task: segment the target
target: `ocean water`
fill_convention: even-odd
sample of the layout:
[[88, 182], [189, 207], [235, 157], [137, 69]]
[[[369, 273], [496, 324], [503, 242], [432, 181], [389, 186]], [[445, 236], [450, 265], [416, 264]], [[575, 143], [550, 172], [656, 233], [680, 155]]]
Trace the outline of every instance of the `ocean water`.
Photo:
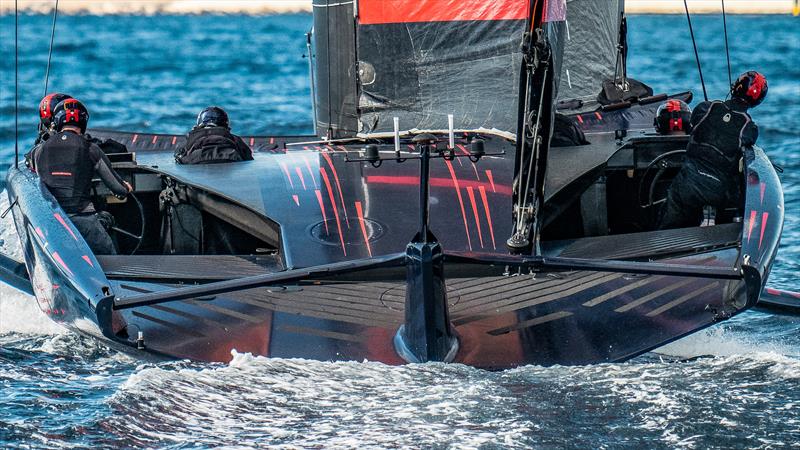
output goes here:
[[[258, 358], [236, 353], [231, 364], [201, 364], [189, 362], [143, 363], [64, 330], [39, 313], [32, 298], [0, 286], [0, 448], [209, 448], [213, 447], [366, 448], [783, 448], [800, 446], [800, 318], [750, 312], [626, 363], [578, 367], [527, 367], [492, 373], [461, 366], [434, 364], [391, 367], [370, 362], [336, 363]], [[229, 110], [235, 131], [246, 133], [300, 133], [312, 130], [304, 35], [312, 25], [308, 15], [264, 17], [212, 16], [172, 17], [61, 17], [49, 86], [81, 98], [91, 109], [93, 126], [169, 133], [186, 131], [201, 108], [215, 103]], [[751, 112], [761, 131], [760, 143], [785, 172], [781, 175], [786, 197], [786, 222], [781, 249], [769, 283], [776, 287], [800, 292], [800, 18], [732, 16], [729, 20], [733, 72], [756, 68], [766, 74], [770, 88], [766, 102]], [[691, 88], [699, 99], [702, 95], [684, 16], [636, 16], [629, 18], [630, 74], [664, 93]], [[37, 103], [42, 94], [50, 17], [25, 15], [21, 20], [20, 76], [22, 148], [29, 146], [35, 128]], [[13, 155], [13, 17], [0, 16], [0, 162], [11, 162]], [[721, 18], [708, 16], [693, 18], [710, 97], [725, 96], [727, 79]], [[3, 252], [19, 254], [10, 221], [0, 223]], [[8, 206], [7, 198], [1, 194], [0, 210]]]

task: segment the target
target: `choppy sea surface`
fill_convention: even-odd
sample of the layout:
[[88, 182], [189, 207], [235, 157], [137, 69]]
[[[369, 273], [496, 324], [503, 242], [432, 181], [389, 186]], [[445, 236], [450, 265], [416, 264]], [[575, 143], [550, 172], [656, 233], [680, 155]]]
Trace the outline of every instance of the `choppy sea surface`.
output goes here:
[[[4, 286], [0, 288], [0, 448], [139, 448], [282, 447], [449, 448], [783, 448], [800, 446], [800, 318], [750, 312], [626, 363], [578, 367], [527, 367], [492, 373], [457, 365], [428, 364], [392, 367], [370, 362], [337, 363], [257, 358], [237, 353], [230, 364], [201, 364], [189, 362], [143, 363], [58, 327], [40, 313], [33, 299]], [[234, 130], [243, 133], [299, 133], [312, 131], [304, 36], [312, 22], [309, 15], [263, 17], [213, 16], [100, 17], [62, 16], [60, 20], [49, 87], [79, 97], [92, 109], [92, 126], [159, 132], [185, 132], [202, 106], [216, 103], [230, 111]], [[786, 196], [786, 222], [781, 249], [769, 283], [776, 288], [800, 290], [800, 19], [775, 16], [729, 16], [733, 72], [758, 68], [769, 79], [769, 95], [764, 104], [751, 112], [761, 131], [760, 143], [785, 171], [781, 176]], [[630, 74], [654, 86], [657, 92], [675, 92], [689, 88], [702, 97], [685, 16], [636, 16], [629, 18]], [[42, 94], [50, 21], [46, 16], [21, 17], [20, 79], [21, 147], [30, 146], [36, 121], [36, 105]], [[0, 17], [0, 162], [11, 163], [13, 152], [13, 17]], [[710, 97], [725, 96], [727, 81], [721, 18], [704, 15], [693, 20]], [[20, 253], [10, 221], [0, 223], [3, 252]], [[3, 192], [0, 209], [9, 205]]]

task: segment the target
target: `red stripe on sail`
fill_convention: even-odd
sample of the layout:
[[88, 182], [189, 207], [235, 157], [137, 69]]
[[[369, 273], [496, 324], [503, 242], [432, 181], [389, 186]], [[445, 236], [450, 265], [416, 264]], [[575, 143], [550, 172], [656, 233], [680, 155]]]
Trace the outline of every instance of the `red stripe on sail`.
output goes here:
[[306, 191], [306, 185], [304, 179], [304, 177], [300, 168], [301, 167], [296, 166], [295, 169], [295, 171], [299, 178], [301, 182], [304, 191], [305, 189]]
[[329, 178], [325, 169], [320, 167], [321, 176], [326, 186], [335, 216], [339, 237], [344, 255], [347, 255], [344, 241], [343, 237], [341, 224], [338, 213], [338, 210], [333, 193], [332, 187]]
[[299, 200], [299, 196], [297, 194], [293, 194], [292, 197], [297, 206], [299, 206], [300, 205]]
[[[392, 185], [419, 186], [420, 181], [419, 177], [411, 176], [399, 176], [369, 175], [364, 178], [367, 184], [388, 184]], [[492, 184], [484, 182], [478, 182], [467, 180], [461, 180], [460, 184], [466, 186], [470, 186], [477, 190], [482, 187], [494, 189], [493, 191], [502, 195], [510, 196], [512, 191], [510, 186], [500, 185], [496, 186]], [[451, 179], [443, 178], [430, 178], [430, 185], [433, 187], [442, 187], [453, 188], [454, 186]]]
[[467, 21], [525, 20], [528, 16], [529, 0], [418, 0], [414, 1], [404, 0], [359, 0], [358, 5], [359, 24], [376, 24], [399, 23]]
[[486, 192], [483, 186], [479, 186], [479, 190], [484, 208], [486, 215], [490, 233], [491, 234], [493, 249], [496, 249], [495, 239], [493, 229], [492, 219], [487, 197]]
[[463, 199], [460, 190], [458, 179], [453, 168], [451, 161], [445, 159], [445, 162], [451, 175], [452, 179], [454, 185], [456, 190], [457, 196], [460, 206], [463, 222], [465, 228], [465, 232], [469, 249], [472, 250], [471, 240], [465, 210]]
[[310, 163], [308, 159], [304, 154], [302, 157], [304, 161], [306, 167], [312, 179], [315, 189], [319, 188], [318, 187], [318, 184], [315, 176], [314, 173], [311, 168]]
[[752, 232], [755, 224], [756, 214], [758, 213], [754, 210], [751, 210], [748, 226], [747, 240], [750, 241]]
[[767, 212], [763, 212], [762, 217], [761, 228], [760, 232], [759, 249], [760, 249], [762, 245], [764, 234], [766, 227], [769, 215], [769, 213]]
[[287, 178], [292, 189], [294, 189], [294, 187], [290, 172], [289, 173], [287, 165], [283, 162], [278, 163], [281, 167], [284, 173]]
[[367, 247], [369, 257], [372, 258], [372, 253], [367, 231], [366, 228], [364, 216], [362, 207], [362, 203], [356, 200], [355, 205], [364, 241]]
[[481, 228], [477, 206], [473, 188], [471, 186], [467, 186], [468, 197], [469, 197], [473, 211], [476, 225], [479, 237], [479, 241], [482, 249], [484, 246]]
[[494, 181], [493, 175], [491, 170], [485, 170], [485, 172], [489, 181], [493, 192], [497, 194], [497, 190]]

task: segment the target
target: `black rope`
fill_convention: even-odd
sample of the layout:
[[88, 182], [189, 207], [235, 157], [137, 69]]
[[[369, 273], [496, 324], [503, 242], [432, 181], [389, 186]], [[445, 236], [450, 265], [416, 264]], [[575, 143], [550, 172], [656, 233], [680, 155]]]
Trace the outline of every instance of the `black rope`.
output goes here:
[[19, 33], [18, 20], [19, 15], [18, 10], [18, 0], [15, 0], [15, 40], [14, 49], [15, 59], [14, 63], [15, 71], [15, 76], [14, 99], [15, 105], [14, 109], [15, 113], [15, 159], [14, 164], [16, 169], [18, 166], [19, 155], [18, 142], [18, 133], [19, 129], [18, 122], [19, 111], [18, 102], [18, 81], [19, 77], [18, 68], [18, 49], [19, 45], [18, 34]]
[[725, 4], [724, 0], [721, 0], [722, 6], [722, 12], [724, 32], [727, 63], [728, 75], [729, 81], [729, 85], [732, 89], [732, 76], [728, 39], [727, 24], [726, 17]]
[[700, 79], [703, 91], [705, 101], [708, 101], [708, 97], [704, 80], [702, 72], [701, 65], [698, 52], [697, 47], [690, 16], [687, 2], [688, 1], [684, 0], [684, 4], [688, 23], [695, 54]]
[[49, 78], [54, 41], [58, 11], [58, 4], [59, 0], [55, 0], [55, 4], [53, 12], [53, 17], [48, 57], [46, 71], [45, 76], [43, 98], [47, 95], [48, 86], [49, 82]]

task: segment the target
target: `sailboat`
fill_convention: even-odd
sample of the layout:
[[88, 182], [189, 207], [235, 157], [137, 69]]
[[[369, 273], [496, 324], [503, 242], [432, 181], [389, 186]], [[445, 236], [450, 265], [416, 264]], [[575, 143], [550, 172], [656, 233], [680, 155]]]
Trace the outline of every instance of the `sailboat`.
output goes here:
[[[184, 143], [183, 136], [92, 129], [91, 135], [124, 143], [130, 151], [111, 156], [117, 171], [135, 187], [133, 197], [119, 203], [99, 184], [94, 202], [117, 217], [119, 255], [94, 255], [37, 175], [21, 165], [8, 169], [7, 192], [26, 261], [21, 264], [3, 256], [0, 273], [5, 281], [34, 295], [41, 309], [56, 322], [143, 358], [186, 358], [203, 361], [229, 361], [233, 350], [271, 357], [372, 361], [394, 364], [440, 361], [498, 370], [528, 364], [586, 364], [626, 360], [741, 313], [757, 304], [776, 255], [783, 225], [783, 194], [778, 176], [762, 148], [746, 148], [744, 204], [719, 214], [716, 225], [659, 231], [654, 225], [658, 202], [678, 168], [689, 136], [663, 136], [651, 132], [656, 107], [667, 99], [691, 100], [692, 93], [656, 94], [626, 74], [624, 1], [509, 0], [440, 1], [314, 0], [312, 83], [316, 134], [309, 136], [244, 136], [256, 155], [253, 161], [208, 165], [178, 165], [172, 153]], [[557, 112], [585, 134], [586, 145], [551, 146]]]

